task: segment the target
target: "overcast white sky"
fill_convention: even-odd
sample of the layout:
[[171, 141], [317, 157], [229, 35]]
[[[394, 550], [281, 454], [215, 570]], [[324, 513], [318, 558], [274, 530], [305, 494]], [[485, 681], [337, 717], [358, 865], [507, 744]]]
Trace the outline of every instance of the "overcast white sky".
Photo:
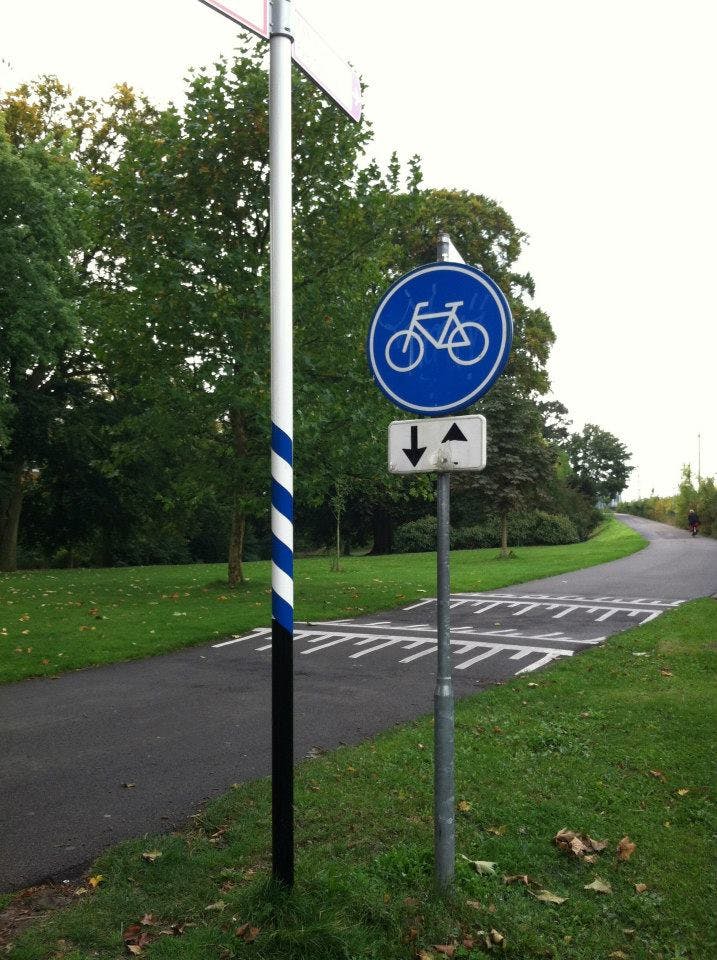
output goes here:
[[[697, 467], [699, 433], [703, 476], [717, 472], [716, 315], [713, 293], [717, 215], [717, 156], [715, 126], [717, 3], [710, 0], [444, 0], [439, 4], [417, 0], [293, 0], [309, 20], [358, 68], [368, 86], [364, 108], [375, 129], [375, 155], [383, 161], [395, 147], [404, 159], [417, 152], [422, 158], [426, 185], [482, 192], [502, 203], [531, 241], [521, 264], [536, 280], [536, 302], [550, 314], [557, 337], [550, 364], [554, 395], [568, 407], [576, 428], [591, 421], [616, 434], [631, 449], [636, 469], [626, 495], [668, 494], [676, 488], [683, 462]], [[55, 73], [81, 93], [105, 95], [115, 82], [127, 81], [157, 100], [180, 99], [187, 66], [207, 64], [233, 49], [234, 26], [195, 0], [25, 0], [0, 2], [0, 88], [43, 73]]]

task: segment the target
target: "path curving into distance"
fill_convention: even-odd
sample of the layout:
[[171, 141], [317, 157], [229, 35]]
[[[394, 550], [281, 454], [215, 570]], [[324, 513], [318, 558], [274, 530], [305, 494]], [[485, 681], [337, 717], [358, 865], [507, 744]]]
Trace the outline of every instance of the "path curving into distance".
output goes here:
[[[135, 662], [114, 664], [0, 687], [0, 749], [3, 760], [0, 788], [0, 892], [52, 879], [74, 877], [106, 847], [128, 838], [170, 830], [232, 784], [270, 774], [270, 631], [258, 630], [242, 637]], [[487, 593], [452, 595], [452, 636], [455, 694], [463, 697], [512, 676], [542, 668], [554, 660], [572, 656], [618, 632], [649, 621], [689, 599], [717, 594], [717, 541], [638, 518], [620, 517], [650, 541], [647, 549], [611, 563]], [[435, 670], [435, 601], [428, 599], [401, 609], [340, 622], [295, 625], [295, 707], [296, 757], [304, 757], [314, 747], [329, 749], [343, 742], [351, 744], [431, 711]]]

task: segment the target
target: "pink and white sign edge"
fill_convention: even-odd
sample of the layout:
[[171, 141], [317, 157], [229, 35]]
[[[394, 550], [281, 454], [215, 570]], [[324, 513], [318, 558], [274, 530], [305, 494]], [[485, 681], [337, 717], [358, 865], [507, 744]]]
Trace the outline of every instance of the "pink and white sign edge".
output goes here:
[[232, 6], [216, 0], [199, 0], [204, 4], [222, 14], [234, 22], [249, 29], [264, 39], [269, 39], [270, 34], [269, 25], [269, 0], [234, 0]]
[[297, 9], [293, 9], [293, 43], [292, 57], [295, 63], [342, 109], [357, 123], [361, 118], [362, 110], [360, 78], [356, 71], [339, 56], [324, 38]]

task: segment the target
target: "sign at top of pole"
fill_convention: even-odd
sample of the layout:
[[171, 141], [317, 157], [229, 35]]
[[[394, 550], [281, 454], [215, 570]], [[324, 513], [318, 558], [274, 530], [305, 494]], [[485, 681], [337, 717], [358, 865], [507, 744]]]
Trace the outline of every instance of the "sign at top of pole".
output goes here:
[[269, 29], [269, 0], [231, 0], [231, 3], [224, 3], [219, 0], [199, 0], [206, 5], [215, 10], [234, 22], [248, 29], [264, 39], [268, 39], [270, 34]]
[[[320, 87], [323, 92], [352, 119], [357, 122], [361, 119], [362, 111], [360, 79], [358, 73], [337, 54], [326, 40], [295, 7], [292, 16], [292, 59], [301, 70]], [[270, 18], [269, 14], [270, 0], [231, 0], [230, 4], [218, 0], [199, 0], [204, 4], [265, 39], [270, 37]]]
[[384, 295], [373, 315], [367, 339], [367, 355], [370, 368], [379, 388], [395, 405], [404, 410], [430, 416], [438, 416], [459, 411], [473, 404], [493, 386], [507, 363], [512, 342], [513, 326], [511, 312], [506, 297], [494, 281], [479, 268], [463, 263], [439, 262], [418, 267], [398, 279]]

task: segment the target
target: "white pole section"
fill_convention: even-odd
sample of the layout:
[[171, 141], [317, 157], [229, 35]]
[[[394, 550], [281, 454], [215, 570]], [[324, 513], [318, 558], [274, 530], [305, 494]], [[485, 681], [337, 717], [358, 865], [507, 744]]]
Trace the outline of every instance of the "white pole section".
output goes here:
[[272, 0], [270, 47], [270, 88], [269, 111], [270, 155], [270, 296], [271, 318], [271, 374], [272, 568], [272, 829], [274, 878], [289, 888], [293, 885], [294, 872], [293, 827], [293, 618], [294, 614], [293, 545], [293, 333], [291, 73], [292, 65], [291, 0]]

